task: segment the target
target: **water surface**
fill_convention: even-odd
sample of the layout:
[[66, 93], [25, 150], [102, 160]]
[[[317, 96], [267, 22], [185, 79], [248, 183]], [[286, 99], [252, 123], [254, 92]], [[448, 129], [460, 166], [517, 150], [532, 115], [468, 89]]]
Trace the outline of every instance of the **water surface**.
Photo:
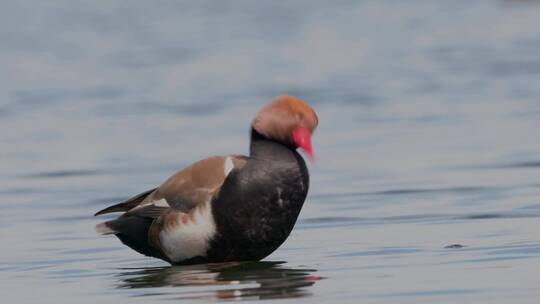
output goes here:
[[[540, 140], [540, 1], [303, 1], [276, 3], [188, 1], [172, 2], [118, 1], [78, 3], [60, 1], [6, 1], [0, 12], [0, 232], [0, 298], [9, 303], [153, 303], [166, 300], [199, 302], [228, 300], [297, 302], [300, 297], [314, 302], [359, 303], [537, 303], [540, 293]], [[123, 246], [114, 238], [95, 235], [94, 225], [100, 221], [92, 216], [97, 210], [159, 184], [172, 173], [198, 159], [212, 155], [248, 152], [248, 127], [255, 112], [266, 101], [280, 93], [294, 94], [312, 103], [320, 116], [320, 125], [314, 139], [317, 164], [310, 167], [312, 183], [308, 199], [292, 235], [281, 248], [261, 262], [176, 267], [139, 255]]]

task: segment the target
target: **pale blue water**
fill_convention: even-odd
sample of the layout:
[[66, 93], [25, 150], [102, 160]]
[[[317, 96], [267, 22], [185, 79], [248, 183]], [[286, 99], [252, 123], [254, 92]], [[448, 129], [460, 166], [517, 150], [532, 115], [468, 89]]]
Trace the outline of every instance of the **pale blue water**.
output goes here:
[[[540, 296], [540, 10], [539, 1], [298, 1], [292, 2], [128, 1], [84, 2], [62, 1], [3, 1], [0, 18], [0, 298], [7, 303], [154, 303], [164, 300], [207, 301], [228, 300], [296, 302], [300, 299], [323, 303], [537, 303]], [[320, 125], [313, 141], [318, 160], [311, 168], [312, 188], [294, 233], [280, 249], [260, 263], [174, 267], [139, 255], [120, 244], [115, 238], [96, 236], [94, 211], [156, 185], [177, 170], [198, 159], [217, 154], [247, 153], [248, 127], [255, 112], [264, 102], [281, 93], [295, 94], [311, 103], [319, 113]]]

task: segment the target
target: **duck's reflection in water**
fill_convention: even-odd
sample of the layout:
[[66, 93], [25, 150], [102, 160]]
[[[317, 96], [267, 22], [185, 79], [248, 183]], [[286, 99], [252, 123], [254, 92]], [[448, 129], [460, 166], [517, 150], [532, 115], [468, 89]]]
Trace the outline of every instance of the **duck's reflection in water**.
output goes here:
[[118, 288], [145, 288], [145, 292], [137, 295], [144, 296], [157, 296], [170, 298], [227, 299], [261, 299], [302, 297], [311, 295], [308, 288], [321, 278], [312, 274], [318, 270], [303, 268], [289, 268], [284, 266], [284, 262], [244, 262], [236, 263], [210, 264], [190, 266], [178, 266], [124, 270], [119, 276], [120, 280]]

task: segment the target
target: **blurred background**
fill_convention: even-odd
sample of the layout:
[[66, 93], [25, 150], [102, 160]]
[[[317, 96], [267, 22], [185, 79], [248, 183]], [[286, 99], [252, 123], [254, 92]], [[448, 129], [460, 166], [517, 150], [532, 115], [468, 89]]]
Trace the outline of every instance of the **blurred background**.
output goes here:
[[[482, 302], [499, 303], [536, 303], [539, 297], [540, 221], [540, 1], [281, 1], [267, 2], [241, 1], [7, 1], [2, 2], [0, 13], [0, 236], [0, 296], [5, 300], [23, 303], [152, 302], [171, 299], [188, 299], [193, 301], [274, 299], [287, 303], [306, 296], [313, 302], [446, 303]], [[311, 167], [311, 190], [296, 227], [288, 241], [263, 262], [237, 265], [174, 267], [136, 254], [111, 237], [98, 237], [92, 227], [101, 220], [91, 216], [99, 209], [160, 184], [169, 175], [192, 162], [211, 155], [248, 152], [248, 127], [256, 111], [271, 98], [286, 93], [303, 98], [317, 110], [321, 122], [313, 140], [318, 163]]]

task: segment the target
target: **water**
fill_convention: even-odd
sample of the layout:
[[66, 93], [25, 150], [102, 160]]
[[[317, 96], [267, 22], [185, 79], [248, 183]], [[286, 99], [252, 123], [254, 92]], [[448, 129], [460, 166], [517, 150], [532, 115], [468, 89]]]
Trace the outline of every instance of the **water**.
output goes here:
[[[540, 1], [297, 1], [293, 3], [215, 2], [184, 2], [110, 1], [101, 3], [62, 1], [4, 1], [0, 15], [0, 192], [0, 297], [7, 303], [155, 303], [160, 300], [208, 301], [273, 299], [279, 302], [296, 302], [300, 298], [322, 303], [537, 303], [540, 293], [540, 136]], [[286, 243], [262, 262], [172, 268], [160, 261], [143, 257], [121, 245], [115, 238], [97, 236], [92, 227], [101, 220], [91, 216], [98, 209], [155, 186], [177, 170], [198, 159], [215, 154], [247, 153], [249, 123], [256, 110], [267, 100], [280, 93], [294, 94], [310, 102], [320, 115], [320, 126], [313, 140], [318, 161], [311, 169], [312, 188], [296, 228]]]

